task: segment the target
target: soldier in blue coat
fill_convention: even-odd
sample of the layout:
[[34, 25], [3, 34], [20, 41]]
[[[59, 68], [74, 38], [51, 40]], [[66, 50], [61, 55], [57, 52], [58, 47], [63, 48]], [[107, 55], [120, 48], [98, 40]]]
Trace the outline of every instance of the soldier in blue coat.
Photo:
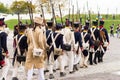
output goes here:
[[[52, 33], [48, 39], [48, 42], [49, 40], [51, 45], [50, 46], [50, 50], [49, 63], [49, 68], [50, 66], [49, 70], [49, 74], [50, 72], [49, 78], [52, 79], [54, 78], [53, 71], [53, 67], [55, 63], [55, 62], [58, 58], [58, 60], [60, 64], [61, 69], [60, 67], [61, 71], [60, 69], [60, 76], [62, 77], [66, 75], [64, 71], [64, 67], [62, 59], [62, 55], [59, 54], [62, 54], [62, 50], [63, 40], [63, 35], [61, 33], [61, 29], [62, 25], [58, 23], [58, 25], [57, 23], [55, 30], [56, 28], [55, 32]], [[56, 52], [56, 49], [60, 51]]]
[[[5, 64], [9, 62], [5, 62], [5, 58], [9, 57], [8, 56], [8, 52], [7, 43], [7, 34], [8, 33], [4, 32], [5, 21], [4, 23], [4, 18], [0, 18], [0, 69], [2, 69], [2, 73], [1, 71], [2, 74], [0, 80], [6, 80], [6, 76], [5, 72], [6, 74], [8, 70], [5, 69], [7, 68], [3, 66], [5, 66], [7, 65]], [[4, 68], [3, 69], [3, 67], [4, 67]]]
[[[48, 57], [46, 61], [46, 65], [45, 68], [46, 68], [44, 72], [45, 72], [45, 73], [49, 71], [48, 68], [49, 66], [48, 65], [49, 61], [48, 63], [49, 59], [49, 58], [51, 50], [49, 50], [49, 48], [51, 45], [51, 38], [50, 37], [53, 32], [52, 27], [53, 29], [53, 21], [47, 21], [47, 29], [45, 34], [46, 38], [46, 43], [48, 48], [47, 51], [47, 55]], [[49, 38], [50, 38], [50, 39], [49, 40]]]
[[104, 28], [104, 21], [100, 21], [100, 27], [99, 25], [100, 31], [101, 39], [100, 52], [98, 60], [99, 58], [99, 62], [103, 62], [103, 56], [105, 53], [107, 49], [107, 47], [109, 44], [109, 38], [108, 34], [107, 29]]
[[[26, 25], [24, 24], [20, 24], [18, 29], [19, 31], [17, 35], [16, 35], [14, 39], [15, 39], [16, 47], [14, 54], [13, 63], [14, 68], [13, 71], [12, 78], [13, 80], [17, 78], [17, 70], [18, 66], [22, 63], [20, 62], [25, 62], [26, 58], [27, 53], [26, 55], [28, 49], [27, 38], [26, 34], [25, 36]], [[24, 58], [19, 58], [18, 60], [18, 56], [24, 56]]]
[[5, 56], [3, 56], [3, 54], [4, 52], [6, 56], [8, 56], [8, 52], [7, 43], [7, 35], [4, 31], [4, 27], [5, 23], [4, 22], [4, 18], [0, 18], [0, 67], [1, 69], [4, 65], [5, 67], [5, 61], [4, 60]]
[[99, 55], [100, 51], [99, 48], [101, 39], [100, 34], [100, 32], [98, 28], [98, 22], [97, 21], [93, 21], [92, 23], [93, 25], [88, 31], [88, 33], [90, 33], [94, 46], [94, 50], [95, 54], [94, 55], [94, 60], [92, 56], [93, 56], [93, 51], [90, 51], [89, 59], [90, 63], [91, 66], [93, 63], [93, 61], [96, 65], [97, 63], [98, 53]]
[[85, 25], [87, 26], [84, 26], [84, 29], [82, 33], [81, 32], [82, 40], [83, 50], [81, 54], [81, 61], [80, 66], [81, 68], [86, 67], [88, 67], [87, 60], [88, 62], [89, 54], [89, 50], [90, 48], [94, 48], [94, 47], [91, 36], [88, 32], [88, 30], [89, 26]]
[[[46, 31], [46, 42], [48, 46], [51, 46], [51, 43], [52, 41], [50, 37], [53, 32], [52, 27], [53, 29], [53, 21], [48, 21], [47, 24], [48, 29]], [[47, 52], [48, 57], [49, 59], [50, 53], [50, 52]]]
[[[80, 28], [79, 24], [81, 23], [77, 22], [74, 22], [74, 41], [75, 39], [74, 46], [74, 58], [75, 56], [74, 61], [74, 65], [73, 69], [74, 71], [78, 70], [77, 64], [80, 62], [80, 57], [81, 53], [80, 52], [83, 48], [82, 43], [82, 39], [80, 31], [80, 30], [79, 26]], [[81, 49], [81, 50], [80, 51], [80, 49]]]

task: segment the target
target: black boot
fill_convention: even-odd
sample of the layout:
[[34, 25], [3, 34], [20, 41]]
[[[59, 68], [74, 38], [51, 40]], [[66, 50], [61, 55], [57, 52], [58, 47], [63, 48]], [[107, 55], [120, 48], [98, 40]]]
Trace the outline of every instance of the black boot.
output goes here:
[[98, 51], [98, 63], [102, 62], [101, 61], [101, 53], [102, 52]]
[[54, 77], [53, 73], [52, 75], [51, 73], [49, 76], [49, 79], [53, 79]]
[[73, 66], [73, 71], [78, 71], [79, 70], [77, 64]]
[[65, 72], [60, 72], [60, 77], [64, 77], [66, 74]]
[[17, 77], [13, 77], [12, 80], [18, 80], [18, 78]]
[[2, 78], [2, 80], [5, 80], [5, 78]]
[[104, 54], [105, 53], [101, 52], [101, 62], [103, 62], [103, 58]]
[[96, 51], [93, 62], [96, 64], [97, 64], [97, 60], [96, 62], [97, 57], [97, 53]]
[[93, 56], [93, 52], [90, 52], [89, 59], [90, 65], [93, 65], [93, 61], [92, 58], [93, 60], [92, 54]]
[[56, 72], [56, 69], [53, 69], [53, 72]]

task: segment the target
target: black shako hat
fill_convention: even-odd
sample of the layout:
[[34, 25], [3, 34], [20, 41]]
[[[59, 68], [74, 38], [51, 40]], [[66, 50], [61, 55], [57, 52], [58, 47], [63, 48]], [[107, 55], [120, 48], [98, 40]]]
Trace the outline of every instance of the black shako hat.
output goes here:
[[74, 22], [73, 26], [76, 28], [80, 27], [79, 26], [79, 22]]
[[88, 30], [89, 26], [85, 25], [84, 28], [84, 30]]
[[89, 26], [90, 24], [87, 20], [85, 23], [86, 26]]
[[102, 21], [104, 20], [100, 21], [100, 25], [104, 25], [104, 21]]
[[94, 25], [98, 25], [98, 21], [92, 21], [93, 26]]
[[56, 30], [58, 30], [62, 28], [62, 24], [61, 23], [57, 23], [56, 26]]
[[49, 27], [53, 26], [53, 21], [47, 21], [47, 26]]
[[24, 24], [20, 24], [19, 26], [19, 30], [23, 30], [26, 29], [26, 25]]
[[0, 26], [1, 26], [5, 25], [4, 18], [0, 18]]

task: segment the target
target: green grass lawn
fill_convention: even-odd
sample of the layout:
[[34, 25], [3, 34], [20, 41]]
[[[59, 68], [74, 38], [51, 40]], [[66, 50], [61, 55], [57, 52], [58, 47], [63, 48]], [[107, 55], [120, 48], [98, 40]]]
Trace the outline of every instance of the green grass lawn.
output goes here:
[[[5, 21], [6, 25], [7, 24], [11, 31], [12, 30], [13, 30], [15, 25], [19, 24], [18, 23], [18, 20], [16, 19], [13, 19]], [[22, 20], [22, 21], [25, 25], [26, 21], [29, 23], [30, 23], [30, 20]]]
[[[107, 30], [109, 31], [110, 29], [110, 25], [115, 24], [115, 30], [117, 26], [119, 23], [120, 25], [120, 15], [116, 15], [116, 19], [114, 20], [112, 19], [112, 15], [109, 15], [107, 20], [105, 16], [105, 15], [102, 15], [104, 19], [105, 23], [105, 25], [104, 25]], [[18, 21], [17, 19], [10, 19], [12, 20], [7, 20], [6, 23], [11, 30], [13, 30], [14, 26], [15, 25], [19, 22]], [[98, 14], [92, 14], [91, 16], [92, 20], [96, 20], [95, 19], [97, 15]], [[26, 20], [22, 20], [23, 23], [26, 23], [26, 21], [29, 23], [30, 23], [30, 20]], [[63, 17], [63, 22], [65, 22], [65, 19], [69, 16], [67, 15]], [[57, 22], [61, 22], [61, 19], [59, 18], [57, 18]], [[82, 22], [84, 22], [84, 17], [85, 15], [82, 14], [81, 16], [84, 16], [82, 18], [83, 18]], [[76, 20], [76, 14], [74, 17], [74, 20]], [[72, 15], [70, 15], [70, 19], [71, 17], [72, 18]], [[77, 16], [78, 16], [78, 15], [77, 14]], [[72, 20], [72, 19], [71, 19], [71, 20]]]

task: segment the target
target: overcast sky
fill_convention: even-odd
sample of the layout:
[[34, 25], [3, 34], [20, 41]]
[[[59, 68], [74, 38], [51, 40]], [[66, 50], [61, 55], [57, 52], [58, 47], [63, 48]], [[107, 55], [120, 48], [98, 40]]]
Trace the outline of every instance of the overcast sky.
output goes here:
[[[97, 13], [98, 9], [100, 9], [100, 13], [108, 13], [106, 12], [113, 14], [117, 14], [115, 13], [119, 14], [118, 13], [120, 14], [120, 0], [81, 0], [77, 0], [78, 2], [79, 7], [81, 10], [82, 13], [84, 8], [85, 11], [87, 11], [87, 1], [88, 1], [88, 3], [89, 9], [90, 9], [96, 13]], [[13, 2], [11, 1], [16, 1], [14, 0], [0, 0], [0, 2], [4, 3], [8, 5], [9, 5]], [[71, 0], [75, 7], [76, 7], [76, 0], [72, 0]], [[32, 0], [34, 1], [36, 0]]]

